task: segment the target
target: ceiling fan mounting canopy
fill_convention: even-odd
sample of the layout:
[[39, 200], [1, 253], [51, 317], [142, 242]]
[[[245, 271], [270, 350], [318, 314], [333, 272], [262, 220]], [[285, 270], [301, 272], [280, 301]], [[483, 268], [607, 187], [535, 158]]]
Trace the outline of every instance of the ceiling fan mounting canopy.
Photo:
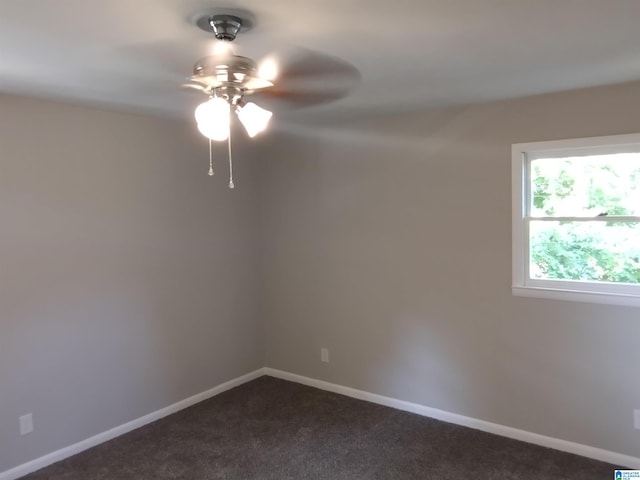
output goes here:
[[247, 12], [239, 11], [230, 11], [230, 13], [211, 13], [202, 15], [196, 19], [196, 25], [201, 29], [209, 33], [213, 33], [218, 40], [231, 41], [235, 40], [238, 33], [250, 30], [253, 26], [253, 17]]

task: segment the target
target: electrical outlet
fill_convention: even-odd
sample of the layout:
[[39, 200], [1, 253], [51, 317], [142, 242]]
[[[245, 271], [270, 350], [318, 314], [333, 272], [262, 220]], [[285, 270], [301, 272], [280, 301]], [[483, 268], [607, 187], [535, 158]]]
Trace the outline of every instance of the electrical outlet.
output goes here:
[[30, 433], [34, 431], [33, 422], [33, 417], [32, 413], [30, 413], [19, 417], [20, 431], [20, 435], [25, 435]]
[[634, 428], [636, 429], [640, 429], [640, 409], [635, 409], [634, 412]]
[[329, 363], [329, 350], [326, 348], [321, 348], [321, 361], [327, 363]]

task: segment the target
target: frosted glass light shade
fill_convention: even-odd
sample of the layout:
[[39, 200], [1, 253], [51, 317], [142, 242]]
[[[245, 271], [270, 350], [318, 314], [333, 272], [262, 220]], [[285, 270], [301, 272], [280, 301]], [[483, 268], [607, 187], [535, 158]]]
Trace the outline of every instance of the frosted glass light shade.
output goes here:
[[198, 130], [206, 137], [216, 141], [224, 141], [229, 137], [230, 123], [230, 107], [228, 102], [222, 98], [217, 97], [209, 100], [198, 106], [195, 111], [195, 116], [197, 123]]
[[260, 107], [254, 103], [250, 102], [245, 105], [241, 108], [237, 110], [237, 114], [241, 122], [244, 126], [249, 136], [253, 137], [257, 134], [265, 130], [273, 113]]
[[216, 141], [223, 141], [228, 139], [229, 135], [229, 124], [224, 125], [219, 123], [198, 123], [197, 127], [201, 134], [210, 139]]

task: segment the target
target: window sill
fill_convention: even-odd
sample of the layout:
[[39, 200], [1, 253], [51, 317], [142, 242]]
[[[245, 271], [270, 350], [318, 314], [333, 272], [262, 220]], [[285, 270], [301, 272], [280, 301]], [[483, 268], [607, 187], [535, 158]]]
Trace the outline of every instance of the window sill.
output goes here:
[[512, 294], [516, 296], [557, 300], [577, 302], [581, 302], [602, 304], [640, 307], [640, 296], [634, 295], [612, 293], [598, 292], [578, 291], [548, 288], [524, 286], [512, 286]]

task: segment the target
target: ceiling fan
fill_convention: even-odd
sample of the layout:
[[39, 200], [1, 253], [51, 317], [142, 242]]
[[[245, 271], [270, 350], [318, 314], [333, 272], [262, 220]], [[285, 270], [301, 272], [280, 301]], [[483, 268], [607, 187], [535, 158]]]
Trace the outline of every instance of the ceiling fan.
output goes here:
[[[209, 175], [214, 175], [211, 152], [211, 141], [228, 141], [230, 176], [229, 188], [234, 188], [232, 170], [231, 147], [231, 131], [232, 113], [236, 114], [250, 138], [265, 130], [273, 113], [263, 106], [275, 109], [297, 108], [334, 101], [347, 95], [360, 79], [357, 69], [345, 61], [325, 54], [304, 49], [268, 55], [260, 64], [247, 57], [237, 55], [229, 48], [223, 48], [222, 53], [202, 58], [195, 63], [193, 73], [183, 87], [198, 91], [207, 96], [208, 100], [198, 106], [194, 112], [198, 129], [209, 141], [210, 162]], [[233, 42], [239, 33], [249, 31], [254, 25], [254, 17], [247, 11], [226, 9], [206, 13], [195, 17], [195, 24], [201, 29], [214, 35], [216, 39], [226, 43]]]

